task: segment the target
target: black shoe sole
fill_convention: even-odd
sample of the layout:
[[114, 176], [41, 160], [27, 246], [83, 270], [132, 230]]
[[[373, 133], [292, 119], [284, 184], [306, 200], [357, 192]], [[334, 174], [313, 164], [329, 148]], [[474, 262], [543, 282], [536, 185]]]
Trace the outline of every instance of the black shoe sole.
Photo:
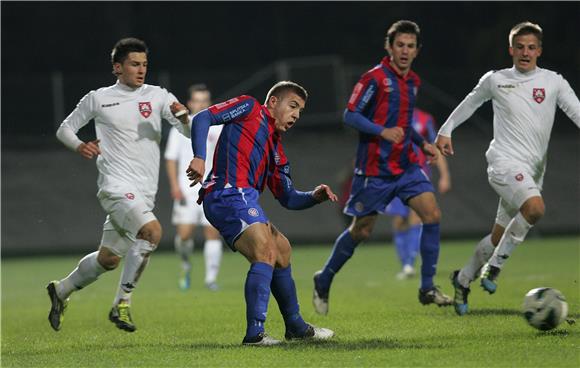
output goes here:
[[136, 327], [134, 326], [129, 325], [124, 322], [119, 320], [116, 318], [109, 315], [109, 320], [113, 323], [114, 323], [117, 328], [127, 332], [132, 332], [136, 331]]
[[51, 284], [48, 284], [46, 288], [48, 293], [48, 295], [51, 301], [51, 309], [49, 313], [48, 318], [51, 328], [56, 331], [59, 331], [61, 327], [60, 322], [60, 318], [58, 318], [59, 320], [55, 323], [52, 318], [53, 314], [55, 314], [59, 315], [61, 313], [58, 313], [58, 308], [54, 305], [58, 305], [59, 301], [54, 284], [50, 283]]

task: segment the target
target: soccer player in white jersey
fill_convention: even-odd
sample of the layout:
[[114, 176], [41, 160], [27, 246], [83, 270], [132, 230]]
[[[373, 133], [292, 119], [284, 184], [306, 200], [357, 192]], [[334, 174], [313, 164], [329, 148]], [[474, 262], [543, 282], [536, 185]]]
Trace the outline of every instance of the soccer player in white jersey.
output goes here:
[[445, 156], [454, 154], [451, 138], [452, 131], [471, 116], [478, 107], [488, 100], [493, 100], [494, 121], [494, 137], [486, 153], [488, 179], [490, 184], [500, 197], [498, 210], [492, 231], [479, 242], [473, 256], [463, 268], [452, 273], [451, 277], [455, 292], [454, 304], [456, 313], [461, 315], [467, 314], [469, 287], [481, 269], [481, 287], [492, 295], [497, 289], [496, 280], [503, 265], [516, 246], [521, 243], [532, 226], [537, 223], [544, 214], [544, 203], [541, 193], [547, 158], [547, 150], [551, 131], [554, 121], [556, 106], [560, 107], [575, 124], [580, 128], [580, 102], [568, 83], [560, 74], [537, 66], [537, 60], [542, 52], [542, 29], [536, 24], [524, 22], [512, 27], [509, 36], [509, 52], [513, 59], [513, 67], [485, 74], [474, 89], [458, 106], [439, 130], [436, 144]]
[[[117, 84], [91, 91], [82, 98], [72, 113], [63, 122], [55, 135], [66, 146], [87, 159], [95, 158], [98, 171], [98, 198], [107, 215], [104, 225], [99, 249], [81, 259], [77, 267], [64, 279], [50, 282], [47, 287], [52, 306], [48, 317], [51, 327], [57, 331], [61, 328], [65, 309], [70, 295], [94, 282], [102, 273], [115, 269], [124, 256], [125, 261], [116, 297], [108, 318], [120, 329], [131, 332], [136, 329], [130, 314], [131, 294], [153, 251], [161, 239], [161, 226], [153, 213], [155, 195], [157, 191], [160, 158], [161, 118], [165, 119], [184, 134], [190, 136], [190, 127], [187, 117], [187, 110], [173, 95], [163, 88], [144, 83], [148, 65], [148, 48], [143, 41], [133, 38], [125, 38], [117, 42], [112, 51], [111, 57], [113, 72], [117, 77]], [[97, 140], [82, 142], [75, 133], [94, 119]]]
[[[182, 261], [182, 269], [179, 281], [179, 287], [183, 290], [189, 289], [191, 264], [190, 259], [194, 246], [194, 234], [196, 225], [202, 225], [205, 239], [204, 248], [205, 272], [205, 284], [208, 289], [214, 291], [218, 289], [217, 280], [222, 254], [222, 242], [218, 231], [209, 223], [204, 214], [202, 205], [197, 204], [198, 194], [201, 184], [190, 187], [190, 182], [187, 176], [186, 171], [193, 156], [191, 140], [179, 133], [176, 128], [172, 128], [169, 135], [165, 152], [166, 168], [171, 190], [171, 195], [174, 200], [172, 222], [176, 227], [177, 233], [174, 241], [175, 249]], [[204, 84], [196, 84], [189, 87], [187, 106], [191, 114], [190, 121], [194, 114], [207, 108], [211, 105], [211, 93]], [[209, 128], [207, 144], [207, 157], [212, 157], [223, 125], [216, 125]], [[206, 172], [210, 172], [212, 164], [211, 160], [206, 160]]]

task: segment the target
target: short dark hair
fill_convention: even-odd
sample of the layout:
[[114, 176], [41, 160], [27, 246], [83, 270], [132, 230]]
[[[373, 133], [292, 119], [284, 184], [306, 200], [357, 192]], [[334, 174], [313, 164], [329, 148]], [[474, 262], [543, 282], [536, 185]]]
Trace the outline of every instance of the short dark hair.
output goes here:
[[407, 20], [399, 20], [391, 25], [387, 32], [385, 40], [385, 47], [387, 44], [392, 47], [396, 35], [400, 33], [413, 34], [416, 36], [417, 42], [417, 48], [421, 47], [420, 34], [420, 28], [415, 22]]
[[537, 24], [532, 23], [528, 21], [522, 22], [516, 25], [510, 30], [509, 37], [509, 46], [513, 48], [513, 42], [515, 37], [525, 35], [531, 34], [535, 35], [539, 42], [540, 47], [542, 44], [543, 32], [541, 27]]
[[136, 52], [148, 54], [149, 51], [147, 46], [144, 41], [136, 38], [123, 38], [116, 43], [111, 53], [111, 63], [123, 63], [127, 57], [130, 52]]
[[188, 87], [188, 98], [195, 92], [206, 92], [210, 93], [209, 89], [206, 84], [202, 83], [197, 83], [199, 84], [194, 84]]
[[306, 102], [308, 98], [308, 93], [305, 88], [294, 82], [290, 81], [280, 81], [271, 88], [267, 94], [266, 99], [266, 103], [268, 102], [271, 96], [275, 96], [278, 98], [283, 98], [288, 92], [292, 92], [299, 96]]

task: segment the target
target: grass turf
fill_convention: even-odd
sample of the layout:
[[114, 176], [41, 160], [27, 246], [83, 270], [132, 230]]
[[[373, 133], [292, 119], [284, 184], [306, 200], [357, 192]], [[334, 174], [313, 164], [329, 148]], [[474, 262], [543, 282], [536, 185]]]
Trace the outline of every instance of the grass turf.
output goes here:
[[[5, 367], [68, 367], [91, 366], [115, 367], [200, 366], [308, 366], [325, 367], [348, 366], [390, 366], [493, 367], [497, 366], [550, 367], [580, 366], [580, 326], [563, 324], [553, 331], [545, 333], [534, 330], [526, 324], [520, 313], [522, 300], [528, 290], [542, 285], [557, 288], [567, 297], [572, 318], [579, 318], [580, 292], [578, 285], [580, 254], [580, 238], [575, 237], [530, 240], [516, 250], [500, 276], [498, 292], [490, 297], [473, 283], [469, 315], [457, 317], [452, 309], [419, 305], [417, 298], [418, 280], [398, 281], [394, 277], [399, 268], [393, 246], [362, 245], [351, 260], [336, 277], [330, 297], [330, 314], [326, 317], [316, 315], [311, 305], [312, 273], [323, 265], [331, 249], [327, 246], [297, 247], [293, 254], [293, 270], [303, 317], [309, 322], [335, 330], [337, 336], [332, 342], [314, 344], [292, 343], [270, 348], [247, 348], [240, 345], [245, 329], [245, 311], [243, 288], [248, 265], [241, 255], [225, 251], [219, 279], [221, 290], [212, 293], [203, 287], [203, 255], [195, 252], [192, 289], [183, 293], [176, 287], [180, 261], [170, 252], [155, 254], [134, 295], [132, 313], [139, 330], [131, 334], [116, 329], [107, 318], [120, 273], [119, 269], [104, 275], [97, 282], [72, 296], [62, 330], [54, 333], [47, 321], [49, 301], [44, 287], [48, 281], [63, 277], [75, 267], [80, 257], [58, 257], [2, 259], [2, 268], [1, 365]], [[437, 281], [450, 296], [452, 291], [448, 278], [450, 272], [464, 264], [473, 252], [475, 242], [446, 242], [442, 246]], [[285, 327], [272, 297], [266, 329], [274, 337], [283, 337]]]

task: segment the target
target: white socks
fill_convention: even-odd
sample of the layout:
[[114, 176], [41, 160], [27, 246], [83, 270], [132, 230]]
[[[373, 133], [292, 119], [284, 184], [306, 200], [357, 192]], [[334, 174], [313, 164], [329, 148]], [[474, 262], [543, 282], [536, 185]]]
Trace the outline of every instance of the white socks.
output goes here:
[[57, 287], [57, 294], [60, 299], [63, 300], [67, 299], [74, 291], [79, 290], [87, 286], [93, 282], [96, 281], [99, 275], [107, 271], [97, 262], [98, 251], [89, 254], [80, 260], [78, 266], [65, 278], [61, 280]]
[[504, 233], [495, 250], [494, 253], [489, 262], [490, 265], [496, 267], [501, 268], [504, 263], [511, 254], [516, 246], [522, 242], [530, 229], [531, 229], [533, 225], [529, 224], [520, 212], [510, 221], [510, 222], [506, 228]]
[[179, 235], [176, 235], [174, 241], [174, 245], [176, 253], [181, 257], [182, 261], [182, 267], [183, 271], [188, 272], [191, 270], [191, 266], [190, 257], [193, 252], [194, 247], [194, 243], [193, 239], [188, 239], [183, 241]]
[[489, 259], [493, 254], [495, 248], [494, 247], [491, 241], [491, 234], [487, 234], [478, 244], [473, 255], [469, 261], [461, 270], [458, 276], [458, 280], [460, 284], [464, 287], [468, 288], [470, 284], [476, 277], [477, 273], [481, 268]]
[[204, 249], [205, 271], [206, 271], [205, 278], [205, 283], [208, 284], [214, 283], [216, 281], [219, 270], [222, 254], [223, 253], [221, 240], [213, 239], [215, 240], [206, 240], [204, 245]]
[[156, 247], [148, 241], [141, 239], [137, 239], [127, 253], [121, 277], [118, 291], [113, 303], [114, 307], [122, 300], [123, 300], [130, 304], [131, 293], [136, 286], [139, 277], [149, 261], [149, 256]]

